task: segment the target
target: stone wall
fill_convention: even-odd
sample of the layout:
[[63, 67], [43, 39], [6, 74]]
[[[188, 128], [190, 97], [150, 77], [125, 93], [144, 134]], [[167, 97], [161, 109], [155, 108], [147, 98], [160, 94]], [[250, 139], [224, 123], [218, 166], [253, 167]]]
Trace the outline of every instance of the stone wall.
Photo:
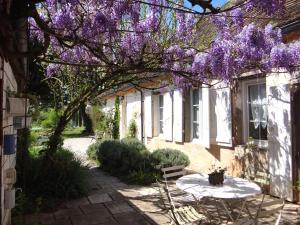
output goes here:
[[[3, 117], [2, 121], [3, 131], [3, 135], [10, 134], [16, 134], [16, 130], [13, 129], [13, 117], [7, 113], [8, 103], [7, 98], [9, 92], [17, 92], [17, 84], [10, 66], [7, 62], [4, 61], [4, 69], [2, 74], [1, 74], [3, 82]], [[5, 191], [9, 190], [11, 187], [6, 185], [5, 182], [6, 171], [11, 168], [15, 168], [16, 160], [16, 154], [8, 155], [3, 155], [3, 146], [1, 149], [1, 166], [2, 164], [1, 171], [1, 213], [2, 217], [1, 220], [1, 224], [7, 225], [11, 224], [11, 209], [7, 208], [5, 203], [7, 200], [4, 195]]]

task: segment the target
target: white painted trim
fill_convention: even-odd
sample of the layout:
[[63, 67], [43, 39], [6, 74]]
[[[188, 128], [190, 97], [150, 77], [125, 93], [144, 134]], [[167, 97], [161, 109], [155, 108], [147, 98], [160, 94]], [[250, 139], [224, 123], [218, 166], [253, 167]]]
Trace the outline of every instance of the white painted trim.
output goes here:
[[[192, 88], [191, 90], [190, 88], [190, 115], [191, 119], [190, 124], [190, 134], [191, 142], [197, 144], [203, 144], [203, 99], [202, 92], [202, 88]], [[193, 135], [193, 123], [194, 119], [193, 110], [193, 90], [197, 90], [198, 89], [199, 93], [199, 116], [198, 114], [199, 118], [199, 138], [194, 138]], [[200, 96], [200, 91], [201, 93], [201, 99]], [[200, 109], [202, 112], [202, 113], [200, 113]]]
[[[249, 116], [248, 99], [248, 86], [252, 85], [265, 84], [266, 84], [266, 78], [257, 78], [255, 79], [251, 79], [244, 81], [242, 81], [242, 98], [243, 106], [242, 104], [243, 110], [243, 139], [244, 143], [247, 143], [249, 140], [249, 125], [248, 120]], [[268, 140], [254, 140], [254, 144], [255, 144], [261, 148], [267, 148], [268, 146]]]

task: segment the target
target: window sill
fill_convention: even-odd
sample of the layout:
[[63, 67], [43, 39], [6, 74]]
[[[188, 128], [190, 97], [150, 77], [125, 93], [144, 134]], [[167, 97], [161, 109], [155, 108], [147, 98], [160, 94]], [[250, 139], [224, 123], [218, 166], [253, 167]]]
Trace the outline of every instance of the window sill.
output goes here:
[[267, 150], [268, 148], [268, 141], [266, 140], [255, 140], [247, 143], [252, 144], [253, 144], [257, 146], [260, 150]]

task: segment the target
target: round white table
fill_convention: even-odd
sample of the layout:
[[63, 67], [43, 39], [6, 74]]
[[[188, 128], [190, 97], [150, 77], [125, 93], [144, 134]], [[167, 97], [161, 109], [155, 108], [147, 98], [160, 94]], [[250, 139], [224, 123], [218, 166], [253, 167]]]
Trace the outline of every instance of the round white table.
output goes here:
[[222, 185], [214, 186], [209, 183], [207, 174], [194, 174], [190, 175], [187, 175], [180, 178], [175, 182], [178, 188], [193, 195], [198, 198], [207, 197], [217, 198], [222, 199], [240, 199], [249, 197], [257, 195], [261, 193], [261, 188], [256, 184], [247, 180], [240, 178], [235, 177], [225, 176], [224, 184]]
[[[233, 199], [238, 199], [242, 202], [240, 213], [243, 211], [246, 203], [246, 198], [257, 195], [261, 193], [261, 188], [256, 184], [247, 180], [235, 177], [226, 176], [223, 185], [216, 186], [209, 184], [208, 178], [208, 174], [193, 174], [191, 175], [187, 175], [180, 178], [176, 182], [176, 186], [180, 189], [195, 196], [195, 198], [200, 199], [207, 197], [212, 198], [216, 198], [220, 201], [231, 220], [234, 221], [233, 217], [230, 212], [226, 204], [226, 200]], [[239, 218], [240, 214], [236, 217]]]

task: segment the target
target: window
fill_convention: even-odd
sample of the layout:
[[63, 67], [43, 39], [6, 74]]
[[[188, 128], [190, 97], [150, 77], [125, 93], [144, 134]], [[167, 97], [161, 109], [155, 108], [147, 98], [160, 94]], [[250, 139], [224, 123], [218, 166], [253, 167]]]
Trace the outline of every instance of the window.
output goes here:
[[249, 139], [253, 139], [255, 144], [262, 148], [266, 148], [268, 146], [267, 135], [268, 110], [267, 102], [266, 85], [265, 79], [257, 79], [245, 81], [243, 85], [244, 101], [244, 108], [243, 112], [244, 123], [243, 128], [244, 126], [244, 140], [246, 143]]
[[192, 138], [195, 139], [200, 139], [203, 137], [201, 136], [202, 132], [202, 93], [201, 89], [193, 89], [191, 94], [192, 94], [191, 98], [192, 112], [192, 117], [191, 115], [192, 121]]
[[248, 137], [257, 140], [267, 140], [267, 107], [266, 90], [266, 86], [264, 82], [263, 84], [249, 85], [248, 86], [248, 100], [247, 104], [248, 108]]
[[163, 123], [164, 117], [163, 113], [164, 109], [164, 97], [165, 96], [161, 95], [159, 97], [159, 133], [162, 134], [163, 134]]

